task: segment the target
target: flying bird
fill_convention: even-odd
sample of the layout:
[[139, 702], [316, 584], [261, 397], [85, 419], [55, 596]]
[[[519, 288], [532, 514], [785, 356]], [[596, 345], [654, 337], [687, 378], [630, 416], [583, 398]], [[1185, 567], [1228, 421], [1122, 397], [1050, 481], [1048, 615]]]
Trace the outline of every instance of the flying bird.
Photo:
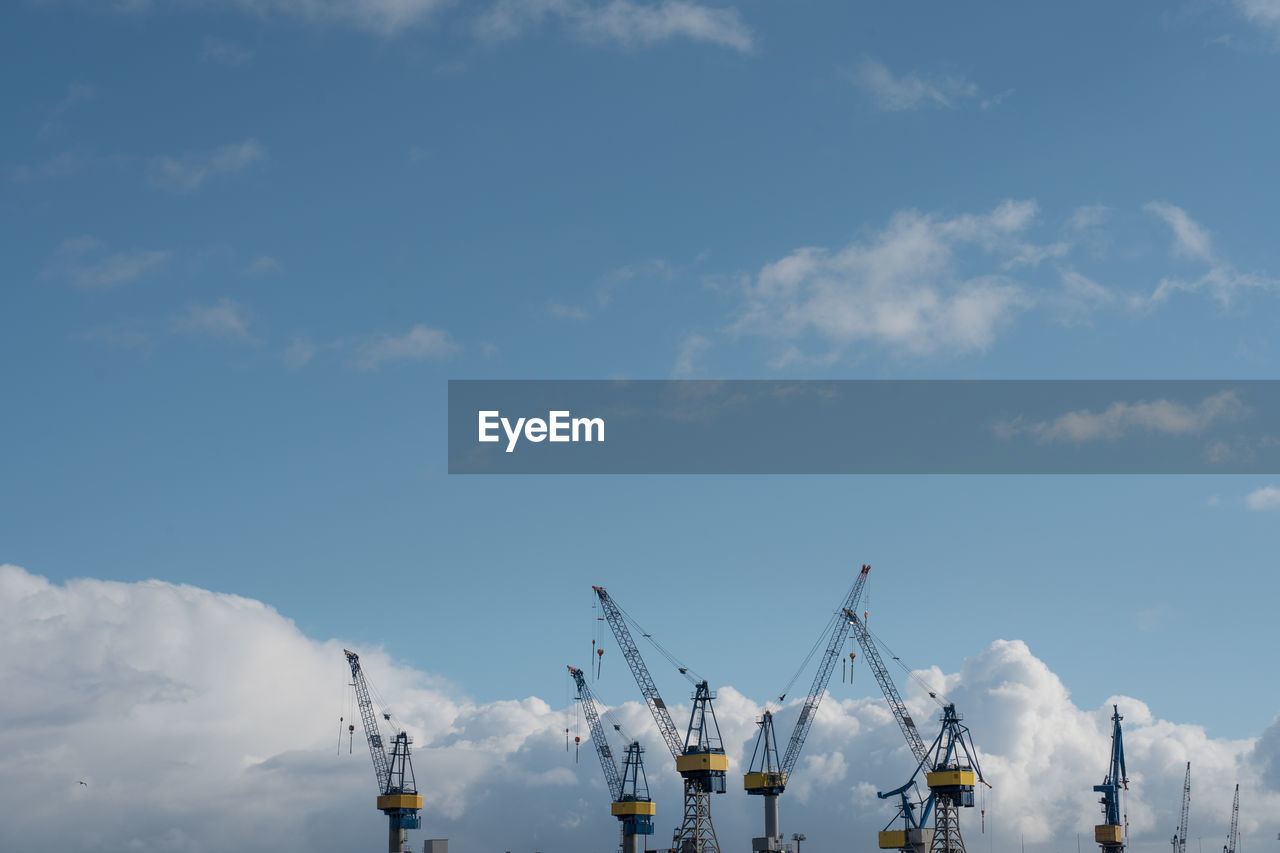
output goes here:
[[79, 780], [78, 784], [81, 785], [88, 787], [88, 783], [87, 782], [83, 780]]

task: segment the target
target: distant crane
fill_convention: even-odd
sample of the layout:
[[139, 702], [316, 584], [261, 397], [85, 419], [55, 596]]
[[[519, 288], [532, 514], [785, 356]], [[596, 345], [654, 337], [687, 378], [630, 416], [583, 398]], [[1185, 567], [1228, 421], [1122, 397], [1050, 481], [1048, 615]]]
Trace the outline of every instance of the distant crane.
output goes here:
[[772, 711], [765, 710], [759, 723], [760, 729], [749, 768], [744, 777], [744, 787], [748, 795], [763, 796], [765, 816], [765, 831], [763, 837], [753, 839], [753, 851], [781, 851], [783, 834], [779, 828], [778, 796], [784, 792], [815, 718], [817, 710], [846, 640], [846, 624], [840, 613], [857, 607], [870, 570], [870, 565], [863, 565], [859, 574], [836, 613], [826, 650], [795, 724], [783, 759], [778, 762]]
[[642, 758], [643, 749], [637, 740], [627, 744], [623, 767], [620, 774], [601, 723], [598, 708], [581, 669], [569, 666], [569, 671], [578, 689], [578, 695], [588, 720], [592, 739], [602, 766], [613, 802], [611, 812], [621, 822], [622, 842], [622, 853], [644, 853], [643, 837], [654, 833], [653, 818], [657, 808], [650, 798]]
[[1235, 789], [1232, 811], [1226, 843], [1224, 846], [1224, 853], [1236, 853], [1238, 838], [1239, 794], [1239, 786], [1237, 782]]
[[[349, 650], [343, 650], [352, 673], [355, 691], [378, 783], [377, 808], [387, 815], [389, 824], [388, 853], [409, 853], [407, 830], [419, 828], [423, 798], [417, 792], [410, 756], [411, 739], [404, 730], [394, 735], [391, 753], [386, 752], [367, 683], [357, 654]], [[384, 720], [390, 721], [391, 715], [383, 711]]]
[[1172, 840], [1173, 853], [1186, 853], [1186, 846], [1189, 816], [1189, 804], [1191, 792], [1191, 764], [1188, 760], [1186, 770], [1181, 804], [1180, 821]]
[[1095, 840], [1100, 846], [1103, 853], [1122, 853], [1125, 847], [1123, 833], [1120, 794], [1120, 790], [1129, 790], [1123, 748], [1121, 722], [1123, 718], [1118, 712], [1118, 706], [1113, 705], [1113, 727], [1111, 751], [1107, 774], [1102, 785], [1093, 786], [1093, 791], [1103, 794], [1099, 801], [1103, 805], [1104, 823], [1095, 826]]
[[692, 679], [687, 667], [677, 665], [680, 672], [694, 682], [695, 690], [688, 728], [682, 739], [654, 683], [626, 624], [626, 617], [603, 587], [593, 586], [608, 622], [657, 726], [672, 755], [684, 783], [684, 812], [681, 826], [676, 832], [673, 844], [678, 853], [719, 853], [720, 849], [711, 818], [711, 793], [725, 793], [728, 761], [722, 742], [712, 703], [714, 696], [705, 680]]

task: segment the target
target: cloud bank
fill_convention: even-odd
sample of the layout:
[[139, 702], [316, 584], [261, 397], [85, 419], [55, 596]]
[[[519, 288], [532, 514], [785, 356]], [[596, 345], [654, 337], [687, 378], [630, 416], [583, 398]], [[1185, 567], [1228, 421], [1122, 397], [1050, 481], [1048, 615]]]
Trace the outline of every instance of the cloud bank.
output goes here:
[[[342, 851], [380, 847], [386, 828], [374, 805], [374, 776], [359, 731], [349, 749], [337, 720], [347, 679], [341, 641], [307, 638], [291, 621], [260, 601], [159, 581], [124, 583], [85, 579], [56, 584], [16, 566], [0, 566], [0, 634], [6, 653], [0, 666], [0, 789], [11, 817], [0, 823], [0, 849], [43, 849], [54, 835], [60, 847], [85, 851]], [[459, 850], [597, 850], [614, 846], [617, 830], [598, 765], [585, 744], [576, 764], [565, 748], [566, 727], [588, 736], [572, 714], [537, 697], [479, 703], [433, 676], [395, 663], [380, 649], [361, 649], [367, 670], [415, 740], [417, 780], [425, 801], [421, 837], [450, 837]], [[922, 670], [917, 675], [956, 702], [971, 725], [992, 790], [983, 795], [987, 838], [975, 810], [962, 818], [972, 845], [1008, 848], [1023, 835], [1029, 850], [1049, 853], [1090, 828], [1099, 817], [1091, 788], [1103, 775], [1108, 747], [1110, 701], [1100, 708], [1078, 708], [1057, 676], [1020, 641], [997, 640], [968, 659], [959, 673]], [[1254, 739], [1213, 739], [1199, 726], [1162, 719], [1138, 699], [1117, 696], [1125, 721], [1131, 788], [1126, 803], [1133, 851], [1164, 851], [1179, 795], [1183, 762], [1193, 761], [1196, 833], [1210, 839], [1224, 836], [1231, 786], [1241, 783], [1244, 837], [1275, 837], [1280, 804], [1280, 720]], [[907, 750], [882, 699], [830, 697], [824, 702], [782, 807], [783, 826], [806, 832], [813, 853], [869, 846], [892, 813], [874, 792], [901, 783], [911, 771]], [[752, 745], [759, 705], [728, 686], [718, 690], [717, 711], [731, 764], [731, 792], [714, 803], [718, 834], [725, 849], [743, 849], [760, 830], [760, 803], [741, 794], [739, 777]], [[645, 708], [632, 700], [612, 711], [628, 732], [644, 740], [662, 844], [677, 821], [679, 785]], [[927, 738], [932, 736], [937, 707], [917, 688], [907, 699]], [[563, 661], [546, 661], [550, 694], [565, 695]], [[788, 732], [797, 710], [795, 702], [778, 712], [779, 731]]]

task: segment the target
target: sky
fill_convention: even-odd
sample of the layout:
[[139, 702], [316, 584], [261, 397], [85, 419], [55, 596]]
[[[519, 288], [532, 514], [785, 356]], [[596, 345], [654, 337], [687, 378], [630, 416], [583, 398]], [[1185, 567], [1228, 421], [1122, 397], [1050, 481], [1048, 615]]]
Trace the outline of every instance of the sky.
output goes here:
[[[762, 704], [779, 694], [864, 562], [871, 627], [909, 667], [952, 683], [993, 777], [990, 848], [1012, 845], [1015, 825], [1034, 853], [1057, 853], [1094, 820], [1111, 702], [1122, 696], [1132, 751], [1134, 848], [1168, 844], [1186, 759], [1196, 767], [1195, 822], [1220, 846], [1233, 783], [1241, 782], [1246, 851], [1276, 843], [1280, 780], [1273, 654], [1280, 477], [450, 477], [445, 471], [446, 380], [463, 378], [1268, 379], [1276, 374], [1280, 241], [1274, 240], [1280, 4], [1270, 1], [935, 5], [607, 0], [19, 0], [0, 9], [0, 258], [0, 561], [5, 658], [0, 791], [30, 805], [0, 828], [0, 847], [21, 849], [47, 836], [44, 789], [76, 798], [69, 842], [89, 850], [256, 850], [304, 837], [316, 850], [349, 849], [382, 836], [365, 757], [330, 754], [348, 646], [370, 657], [370, 673], [418, 736], [425, 835], [450, 835], [460, 849], [609, 849], [614, 830], [594, 759], [570, 764], [560, 742], [572, 702], [564, 667], [590, 657], [596, 583], [717, 688], [734, 761]], [[786, 803], [817, 853], [869, 836], [889, 819], [870, 791], [890, 786], [905, 759], [874, 681], [864, 671], [833, 688]], [[645, 726], [622, 656], [607, 639], [597, 695]], [[734, 793], [718, 799], [723, 837], [743, 846], [757, 831], [756, 803]], [[653, 755], [661, 814], [674, 815], [675, 776]], [[670, 702], [687, 701], [687, 684], [657, 660], [653, 671]]]

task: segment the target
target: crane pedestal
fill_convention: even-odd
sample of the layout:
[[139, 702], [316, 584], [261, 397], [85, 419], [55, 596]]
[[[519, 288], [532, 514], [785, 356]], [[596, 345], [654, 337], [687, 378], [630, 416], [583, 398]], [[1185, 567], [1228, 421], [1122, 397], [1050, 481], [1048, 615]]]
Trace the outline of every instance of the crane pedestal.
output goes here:
[[930, 853], [965, 853], [965, 849], [959, 826], [959, 810], [955, 804], [944, 797], [938, 797], [935, 803], [935, 824], [932, 838], [929, 847]]
[[702, 789], [696, 780], [686, 778], [684, 796], [684, 817], [675, 845], [677, 853], [721, 853], [711, 818], [711, 791]]

